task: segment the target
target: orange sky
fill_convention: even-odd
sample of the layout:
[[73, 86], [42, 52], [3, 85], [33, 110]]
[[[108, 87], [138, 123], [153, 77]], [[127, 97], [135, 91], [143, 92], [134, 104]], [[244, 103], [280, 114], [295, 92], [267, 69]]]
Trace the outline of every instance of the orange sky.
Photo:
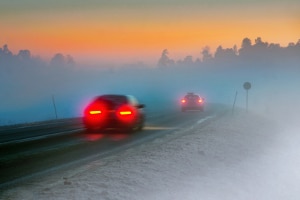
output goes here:
[[153, 64], [158, 60], [163, 49], [167, 48], [172, 58], [176, 60], [182, 59], [187, 55], [191, 55], [195, 58], [200, 57], [201, 49], [205, 46], [210, 46], [213, 52], [219, 44], [228, 49], [235, 44], [239, 47], [243, 38], [248, 37], [253, 41], [257, 37], [262, 37], [263, 41], [271, 43], [279, 43], [284, 47], [290, 42], [296, 42], [300, 37], [300, 3], [294, 1], [291, 3], [270, 5], [266, 3], [262, 5], [255, 4], [223, 6], [198, 6], [194, 4], [182, 6], [157, 6], [152, 9], [129, 7], [123, 7], [93, 8], [89, 7], [84, 9], [60, 9], [56, 11], [50, 9], [45, 9], [30, 11], [19, 7], [19, 12], [5, 12], [0, 15], [0, 24], [1, 28], [0, 39], [0, 45], [8, 44], [9, 48], [15, 53], [22, 49], [29, 49], [33, 55], [38, 55], [49, 60], [55, 53], [71, 54], [77, 62], [102, 61], [115, 63], [144, 61]]

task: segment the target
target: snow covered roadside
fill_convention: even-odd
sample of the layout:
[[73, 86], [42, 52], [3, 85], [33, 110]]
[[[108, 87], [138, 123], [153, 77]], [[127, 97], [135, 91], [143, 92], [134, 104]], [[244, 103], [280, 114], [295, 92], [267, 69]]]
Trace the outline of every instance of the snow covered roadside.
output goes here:
[[183, 130], [178, 130], [172, 134], [166, 136], [117, 154], [68, 171], [58, 173], [54, 175], [44, 177], [5, 191], [0, 195], [0, 199], [86, 199], [121, 200], [183, 199], [187, 200], [198, 199], [220, 199], [224, 200], [241, 199], [260, 199], [264, 200], [285, 199], [300, 199], [300, 193], [300, 148], [297, 142], [300, 141], [299, 128], [286, 126], [282, 127], [272, 121], [253, 114], [240, 113], [233, 116], [229, 115], [215, 120], [211, 123], [204, 126], [200, 123], [196, 125], [187, 132]]

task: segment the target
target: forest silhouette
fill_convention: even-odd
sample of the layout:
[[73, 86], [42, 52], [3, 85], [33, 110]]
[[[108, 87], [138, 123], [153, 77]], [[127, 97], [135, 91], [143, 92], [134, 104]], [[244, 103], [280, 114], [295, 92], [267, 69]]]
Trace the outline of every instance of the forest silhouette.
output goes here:
[[[245, 62], [249, 67], [250, 63], [253, 66], [257, 65], [267, 67], [272, 67], [281, 66], [282, 63], [286, 63], [286, 67], [291, 67], [300, 62], [300, 38], [296, 43], [290, 42], [287, 47], [282, 47], [280, 44], [264, 42], [259, 36], [253, 42], [248, 38], [244, 38], [241, 43], [239, 50], [235, 44], [232, 48], [224, 48], [220, 45], [213, 53], [208, 45], [199, 52], [200, 57], [193, 59], [193, 57], [189, 55], [182, 59], [176, 60], [169, 57], [169, 50], [165, 49], [162, 51], [161, 56], [158, 60], [157, 65], [160, 68], [179, 66], [209, 67], [214, 66], [218, 67], [227, 66], [235, 67], [242, 66]], [[67, 67], [74, 66], [77, 64], [72, 56], [59, 53], [55, 54], [51, 59], [50, 62], [43, 60], [38, 56], [32, 56], [31, 51], [26, 49], [20, 50], [16, 55], [9, 50], [8, 45], [5, 44], [0, 50], [0, 71], [4, 72], [8, 70], [19, 69], [37, 68], [49, 66], [56, 67]]]
[[283, 47], [279, 44], [273, 43], [263, 42], [261, 38], [259, 37], [255, 39], [254, 43], [248, 38], [244, 38], [242, 41], [241, 47], [239, 50], [235, 44], [232, 48], [224, 48], [220, 45], [213, 54], [208, 46], [204, 47], [201, 52], [201, 59], [197, 58], [193, 60], [192, 56], [187, 56], [182, 60], [178, 60], [176, 61], [169, 57], [169, 53], [168, 49], [164, 49], [158, 62], [158, 67], [165, 67], [178, 65], [187, 66], [209, 66], [213, 65], [217, 66], [228, 65], [228, 64], [238, 66], [244, 63], [253, 64], [268, 64], [277, 65], [280, 63], [286, 62], [288, 64], [299, 63], [300, 59], [300, 38], [296, 43], [290, 42], [287, 47]]

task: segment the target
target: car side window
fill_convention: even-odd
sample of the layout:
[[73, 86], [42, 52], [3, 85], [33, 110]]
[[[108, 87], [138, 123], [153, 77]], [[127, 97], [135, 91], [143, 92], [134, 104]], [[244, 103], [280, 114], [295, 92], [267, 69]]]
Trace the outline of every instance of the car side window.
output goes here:
[[128, 100], [128, 101], [131, 105], [136, 106], [139, 104], [137, 100], [137, 99], [130, 95], [127, 96]]

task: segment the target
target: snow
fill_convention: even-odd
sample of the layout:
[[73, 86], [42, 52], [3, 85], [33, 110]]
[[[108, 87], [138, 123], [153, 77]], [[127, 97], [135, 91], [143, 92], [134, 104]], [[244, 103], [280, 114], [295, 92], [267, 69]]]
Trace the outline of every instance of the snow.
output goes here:
[[121, 152], [66, 171], [62, 171], [29, 181], [6, 190], [0, 195], [0, 199], [56, 199], [77, 199], [130, 200], [161, 200], [176, 199], [194, 200], [198, 199], [215, 200], [230, 200], [234, 199], [257, 200], [271, 200], [282, 199], [295, 200], [300, 198], [300, 190], [299, 186], [300, 180], [300, 149], [297, 142], [300, 138], [297, 124], [283, 126], [276, 121], [268, 119], [260, 115], [241, 111], [233, 115], [229, 114], [221, 117], [216, 117], [209, 123], [203, 123], [201, 119], [188, 130], [175, 130], [170, 134]]

